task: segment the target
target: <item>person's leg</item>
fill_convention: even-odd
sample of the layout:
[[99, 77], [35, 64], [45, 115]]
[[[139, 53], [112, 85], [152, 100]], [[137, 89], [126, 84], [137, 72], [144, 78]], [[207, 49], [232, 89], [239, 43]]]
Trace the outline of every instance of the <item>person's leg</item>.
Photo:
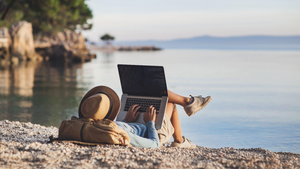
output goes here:
[[167, 105], [166, 109], [166, 113], [170, 120], [174, 129], [174, 135], [173, 133], [174, 142], [176, 142], [181, 143], [182, 141], [182, 135], [180, 121], [177, 109], [175, 104], [174, 104], [170, 102]]
[[171, 138], [171, 134], [173, 136], [174, 140], [171, 144], [171, 147], [180, 147], [191, 148], [195, 148], [196, 146], [195, 144], [191, 143], [191, 141], [186, 138], [187, 137], [182, 136], [180, 121], [177, 109], [175, 103], [168, 102], [166, 109], [166, 113], [165, 115], [167, 119], [164, 119], [164, 123], [165, 121], [163, 128], [158, 130], [158, 133], [160, 138], [161, 144]]
[[190, 116], [194, 114], [205, 107], [211, 100], [213, 98], [210, 96], [204, 97], [200, 96], [202, 95], [196, 96], [189, 95], [192, 97], [185, 97], [177, 94], [169, 90], [168, 91], [168, 101], [183, 106], [184, 109], [188, 116]]
[[161, 143], [163, 143], [167, 141], [173, 136], [174, 140], [174, 142], [180, 143], [183, 141], [181, 129], [180, 121], [178, 113], [176, 106], [176, 104], [183, 106], [187, 106], [190, 101], [190, 98], [181, 96], [177, 94], [172, 92], [173, 91], [168, 91], [168, 102], [166, 108], [165, 114], [165, 118], [168, 118], [168, 120], [164, 119], [163, 125], [161, 129], [158, 130], [158, 133]]
[[173, 103], [178, 104], [184, 107], [185, 106], [189, 104], [191, 98], [182, 96], [175, 93], [169, 90], [168, 91], [168, 101]]

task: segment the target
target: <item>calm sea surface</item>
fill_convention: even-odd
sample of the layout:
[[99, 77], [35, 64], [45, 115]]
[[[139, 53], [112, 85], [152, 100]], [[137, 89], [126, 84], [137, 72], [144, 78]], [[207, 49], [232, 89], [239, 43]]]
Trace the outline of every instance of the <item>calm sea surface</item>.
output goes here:
[[251, 148], [259, 147], [273, 151], [279, 151], [300, 153], [300, 51], [250, 51], [228, 50], [166, 50], [154, 52], [121, 52], [107, 53], [97, 52], [97, 59], [81, 65], [55, 65], [48, 63], [24, 63], [18, 66], [0, 68], [0, 120], [7, 119], [13, 121], [31, 122], [47, 126], [54, 126], [59, 127], [61, 121], [77, 114], [77, 109], [82, 96], [91, 88], [97, 85], [106, 85], [111, 87], [121, 96], [121, 89], [117, 69], [117, 64], [122, 63], [135, 64], [164, 65], [167, 81], [168, 89], [185, 96], [191, 95], [210, 95], [214, 98], [205, 108], [191, 117], [187, 116], [182, 108], [178, 107], [180, 115], [183, 134], [197, 145], [216, 148], [222, 147]]

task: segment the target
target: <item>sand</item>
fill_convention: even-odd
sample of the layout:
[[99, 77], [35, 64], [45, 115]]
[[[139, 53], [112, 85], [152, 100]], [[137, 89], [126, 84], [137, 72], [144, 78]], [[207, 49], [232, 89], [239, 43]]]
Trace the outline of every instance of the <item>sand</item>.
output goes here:
[[86, 146], [69, 143], [47, 143], [50, 136], [58, 137], [58, 128], [54, 127], [47, 127], [36, 124], [13, 121], [3, 120], [0, 124], [1, 129], [0, 134], [0, 168], [205, 168], [209, 169], [220, 168], [277, 168], [300, 168], [300, 154], [280, 152], [274, 152], [264, 149], [259, 148], [247, 149], [236, 149], [232, 147], [220, 148], [210, 148], [199, 146], [195, 149], [177, 148], [170, 148], [168, 143], [159, 149], [155, 149], [131, 147], [126, 147], [115, 145], [108, 145]]

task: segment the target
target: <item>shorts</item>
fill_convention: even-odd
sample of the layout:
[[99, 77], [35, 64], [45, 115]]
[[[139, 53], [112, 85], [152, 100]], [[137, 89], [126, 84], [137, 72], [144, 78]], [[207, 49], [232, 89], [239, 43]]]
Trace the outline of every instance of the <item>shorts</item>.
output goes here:
[[161, 145], [169, 140], [172, 136], [174, 132], [174, 128], [171, 122], [169, 117], [165, 113], [163, 121], [162, 128], [157, 130], [158, 136], [159, 136], [160, 144]]

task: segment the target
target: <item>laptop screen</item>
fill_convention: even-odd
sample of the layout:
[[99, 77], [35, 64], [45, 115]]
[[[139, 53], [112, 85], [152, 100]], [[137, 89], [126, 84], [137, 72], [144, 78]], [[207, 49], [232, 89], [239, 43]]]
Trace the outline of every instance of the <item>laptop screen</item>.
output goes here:
[[118, 67], [119, 74], [123, 93], [128, 95], [145, 96], [159, 97], [164, 96], [168, 96], [167, 87], [165, 77], [164, 70], [162, 66], [156, 66], [134, 65], [125, 65], [119, 64]]

